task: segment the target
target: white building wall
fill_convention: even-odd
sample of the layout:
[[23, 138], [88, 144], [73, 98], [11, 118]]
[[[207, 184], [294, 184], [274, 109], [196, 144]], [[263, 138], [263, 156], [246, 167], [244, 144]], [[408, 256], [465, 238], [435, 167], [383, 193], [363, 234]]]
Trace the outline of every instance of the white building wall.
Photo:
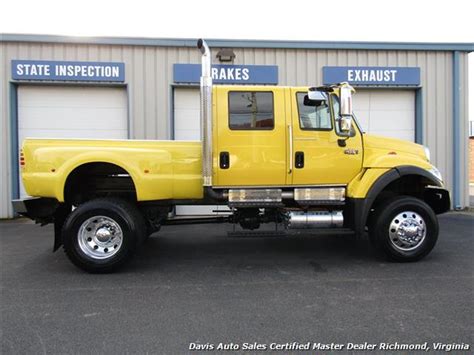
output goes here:
[[[173, 63], [200, 63], [199, 51], [193, 47], [162, 47], [138, 45], [18, 42], [4, 42], [0, 40], [0, 94], [1, 99], [0, 116], [1, 120], [0, 169], [0, 218], [12, 217], [12, 210], [10, 202], [12, 194], [11, 175], [11, 120], [10, 99], [12, 94], [10, 88], [12, 59], [49, 60], [106, 61], [125, 62], [128, 96], [131, 137], [139, 139], [167, 139], [171, 137], [171, 110], [170, 103]], [[236, 55], [235, 64], [258, 64], [279, 65], [279, 85], [322, 85], [322, 66], [417, 66], [421, 68], [421, 85], [423, 89], [423, 135], [425, 144], [431, 149], [434, 164], [438, 166], [445, 178], [448, 188], [452, 191], [453, 174], [452, 87], [453, 56], [451, 51], [415, 51], [299, 49], [281, 49], [233, 48]], [[461, 194], [463, 207], [468, 205], [467, 153], [467, 128], [462, 133], [461, 161], [463, 164]], [[461, 53], [461, 75], [462, 97], [461, 114], [463, 130], [467, 125], [467, 54]], [[215, 54], [220, 48], [212, 48]]]

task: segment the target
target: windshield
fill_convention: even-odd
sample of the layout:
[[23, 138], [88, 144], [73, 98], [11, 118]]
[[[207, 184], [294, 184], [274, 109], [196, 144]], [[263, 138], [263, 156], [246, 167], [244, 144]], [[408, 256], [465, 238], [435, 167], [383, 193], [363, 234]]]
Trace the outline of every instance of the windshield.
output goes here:
[[353, 120], [361, 133], [366, 133], [366, 131], [362, 129], [362, 127], [355, 113], [353, 113], [352, 116]]

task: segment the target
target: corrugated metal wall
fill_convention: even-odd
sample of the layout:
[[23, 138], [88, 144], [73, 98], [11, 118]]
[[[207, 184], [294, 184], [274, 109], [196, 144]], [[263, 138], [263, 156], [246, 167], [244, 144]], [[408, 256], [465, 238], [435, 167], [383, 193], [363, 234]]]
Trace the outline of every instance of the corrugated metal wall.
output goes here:
[[[10, 102], [11, 59], [101, 61], [117, 61], [126, 63], [126, 81], [128, 88], [131, 138], [144, 139], [166, 139], [170, 137], [170, 96], [172, 79], [172, 67], [174, 63], [199, 63], [201, 57], [195, 48], [107, 45], [27, 43], [2, 42], [0, 59], [1, 135], [0, 153], [1, 163], [0, 218], [13, 216], [10, 204], [11, 197]], [[279, 66], [279, 85], [318, 85], [322, 83], [322, 67], [327, 65], [382, 66], [417, 66], [421, 68], [421, 84], [423, 88], [423, 111], [424, 115], [423, 134], [425, 144], [430, 147], [434, 162], [442, 172], [448, 187], [452, 189], [453, 168], [452, 91], [452, 75], [453, 53], [448, 51], [384, 51], [345, 50], [281, 49], [267, 49], [235, 48], [235, 64], [274, 64]], [[461, 187], [462, 199], [462, 206], [468, 205], [467, 153], [467, 55], [461, 52], [461, 83], [463, 95], [461, 99], [462, 136], [463, 144], [461, 158], [463, 183]]]

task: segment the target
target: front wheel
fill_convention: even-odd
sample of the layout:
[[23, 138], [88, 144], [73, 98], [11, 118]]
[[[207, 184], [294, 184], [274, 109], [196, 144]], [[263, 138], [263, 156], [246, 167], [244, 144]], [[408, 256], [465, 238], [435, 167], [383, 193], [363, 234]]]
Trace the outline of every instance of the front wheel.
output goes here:
[[145, 227], [143, 218], [134, 205], [124, 200], [112, 198], [103, 198], [89, 201], [81, 205], [72, 212], [65, 221], [62, 232], [64, 250], [69, 259], [78, 267], [88, 272], [97, 273], [110, 272], [116, 270], [132, 257], [136, 248], [144, 238]]
[[369, 231], [372, 243], [376, 249], [380, 251], [392, 260], [403, 262], [417, 261], [429, 254], [436, 244], [439, 230], [437, 218], [431, 207], [423, 201], [419, 199], [407, 196], [399, 196], [389, 200], [381, 206]]

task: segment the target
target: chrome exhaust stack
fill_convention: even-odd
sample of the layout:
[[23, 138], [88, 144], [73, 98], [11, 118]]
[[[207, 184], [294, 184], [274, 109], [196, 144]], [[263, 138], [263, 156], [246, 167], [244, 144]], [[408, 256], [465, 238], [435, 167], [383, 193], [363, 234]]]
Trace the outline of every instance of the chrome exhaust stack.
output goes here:
[[212, 87], [211, 64], [211, 52], [207, 44], [203, 39], [198, 39], [197, 46], [202, 55], [200, 86], [200, 108], [201, 130], [202, 152], [202, 164], [203, 186], [206, 187], [212, 187], [212, 166], [213, 162], [212, 151], [212, 100]]

